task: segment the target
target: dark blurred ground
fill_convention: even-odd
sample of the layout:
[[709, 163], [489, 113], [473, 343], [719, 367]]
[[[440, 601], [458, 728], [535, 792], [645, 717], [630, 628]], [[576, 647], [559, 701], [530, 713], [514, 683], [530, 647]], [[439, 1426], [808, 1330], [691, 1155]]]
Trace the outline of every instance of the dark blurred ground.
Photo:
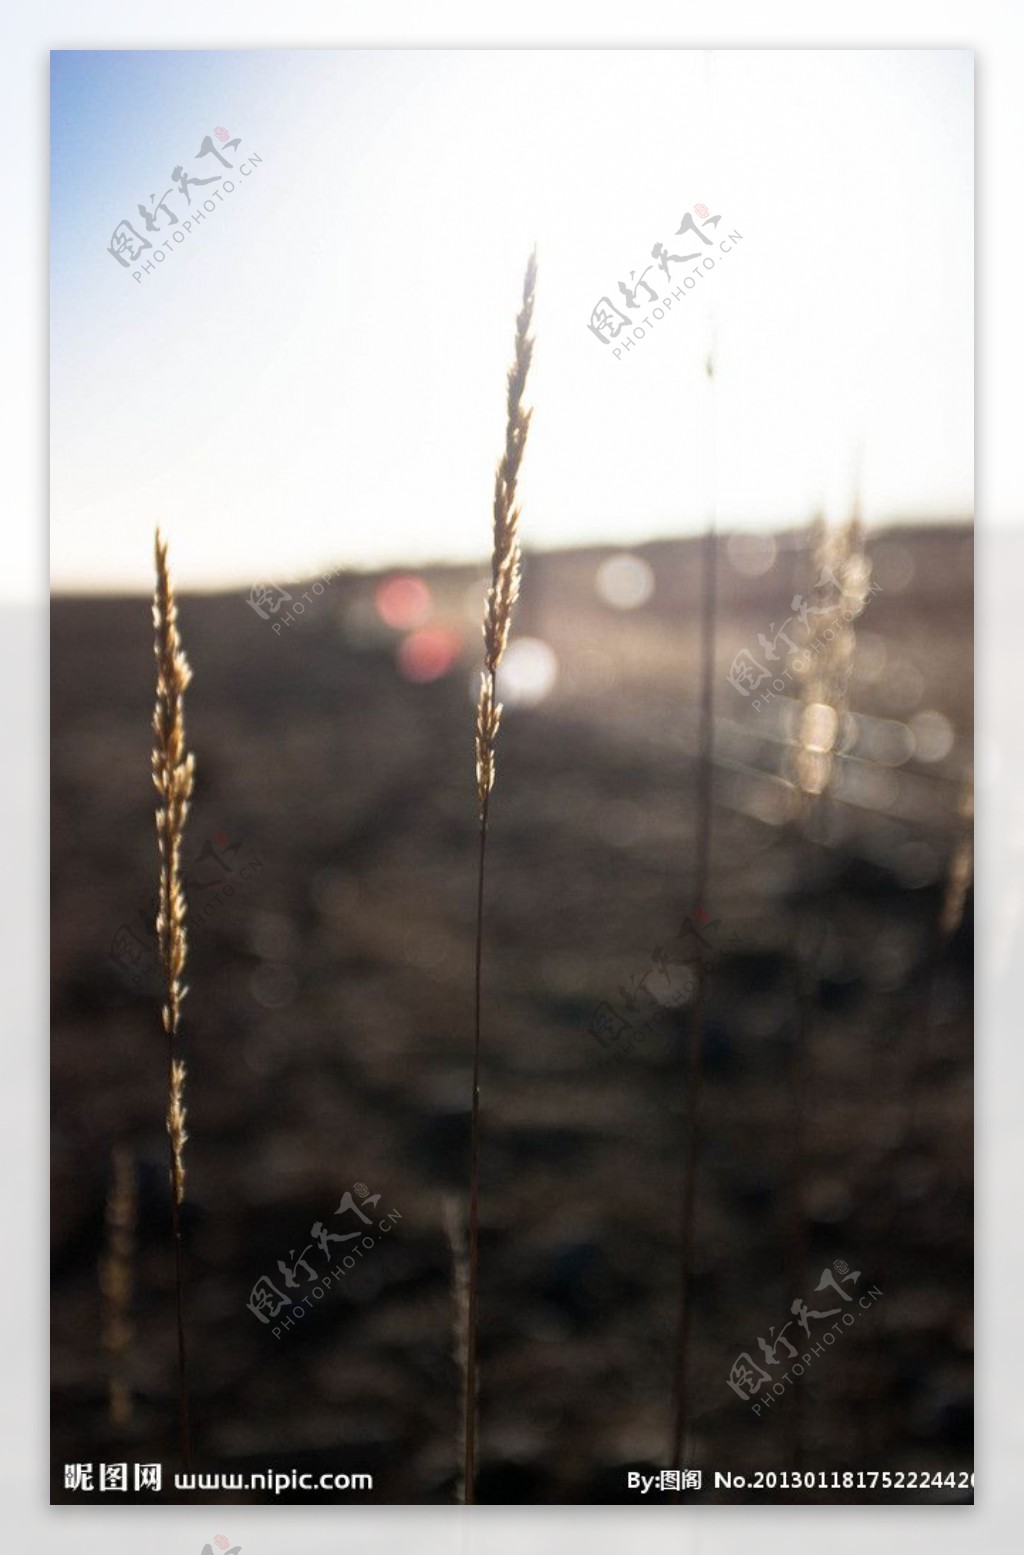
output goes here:
[[[184, 598], [180, 625], [194, 673], [187, 713], [199, 773], [187, 848], [192, 934], [185, 1019], [189, 1112], [187, 1262], [195, 1457], [201, 1470], [305, 1469], [374, 1473], [376, 1501], [449, 1501], [456, 1469], [457, 1389], [443, 1194], [466, 1190], [476, 840], [471, 687], [480, 652], [472, 569], [424, 571], [439, 637], [396, 667], [400, 638], [374, 612], [375, 576], [338, 576], [280, 633], [238, 594]], [[864, 609], [849, 702], [857, 717], [835, 790], [797, 827], [787, 818], [785, 702], [755, 711], [724, 679], [735, 652], [784, 616], [809, 567], [795, 536], [780, 538], [776, 564], [751, 578], [722, 541], [710, 936], [718, 936], [706, 1041], [693, 1350], [694, 1465], [711, 1470], [972, 1468], [971, 920], [941, 943], [936, 928], [956, 841], [972, 722], [971, 532], [952, 527], [891, 531], [868, 546], [882, 591]], [[587, 1029], [596, 1007], [645, 974], [693, 906], [699, 542], [644, 547], [656, 586], [636, 611], [612, 610], [593, 590], [601, 550], [528, 557], [517, 630], [554, 651], [559, 676], [542, 702], [506, 712], [492, 810], [486, 943], [481, 1333], [482, 1501], [625, 1501], [625, 1469], [667, 1466], [687, 1011], [618, 1063]], [[56, 599], [53, 609], [53, 1497], [61, 1501], [64, 1462], [175, 1460], [174, 1358], [163, 1129], [165, 1053], [145, 959], [127, 970], [110, 951], [124, 924], [143, 955], [156, 864], [149, 762], [153, 667], [148, 601]], [[823, 1270], [840, 1260], [883, 1293], [760, 1419], [726, 1385], [731, 1364], [811, 1296]], [[97, 1268], [112, 1146], [133, 1150], [140, 1196], [133, 1424], [116, 1432], [107, 1424]], [[357, 1182], [399, 1216], [342, 1284], [278, 1339], [246, 1307], [254, 1282], [308, 1244], [315, 1220], [347, 1232], [332, 1211]], [[407, 678], [453, 647], [462, 644], [452, 671], [426, 684]], [[889, 1493], [887, 1500], [968, 1499], [951, 1490]], [[816, 1491], [766, 1499], [851, 1500], [851, 1491]]]

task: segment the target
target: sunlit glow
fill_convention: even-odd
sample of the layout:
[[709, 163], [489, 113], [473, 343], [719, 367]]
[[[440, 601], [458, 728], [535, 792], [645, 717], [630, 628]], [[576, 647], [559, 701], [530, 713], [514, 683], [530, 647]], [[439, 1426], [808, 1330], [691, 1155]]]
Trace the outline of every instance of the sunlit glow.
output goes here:
[[460, 656], [462, 641], [458, 633], [447, 627], [434, 626], [421, 628], [407, 635], [398, 646], [396, 657], [399, 669], [408, 680], [418, 683], [428, 683], [439, 679], [451, 671]]
[[[602, 544], [635, 553], [649, 540], [702, 529], [711, 495], [706, 350], [714, 330], [714, 499], [726, 529], [791, 528], [818, 505], [833, 520], [848, 513], [856, 447], [866, 522], [965, 517], [972, 502], [972, 57], [968, 50], [194, 50], [58, 51], [52, 98], [53, 209], [52, 562], [57, 589], [149, 588], [154, 521], [170, 536], [179, 589], [291, 584], [323, 566], [411, 569], [439, 561], [485, 562], [511, 334], [527, 253], [538, 242], [537, 350], [528, 393], [536, 412], [522, 469], [523, 541], [529, 549]], [[210, 218], [168, 250], [162, 238], [136, 280], [106, 249], [112, 225], [151, 196], [164, 159], [191, 154], [201, 105], [223, 104], [241, 154], [265, 159]], [[651, 259], [696, 202], [714, 202], [722, 222], [714, 269], [684, 295], [680, 265]], [[851, 239], [851, 213], [872, 211], [885, 229], [884, 275], [865, 277], [864, 245]], [[587, 326], [603, 296], [631, 327], [605, 344]], [[656, 320], [645, 285], [681, 294]], [[815, 213], [806, 251], [794, 247], [804, 211]], [[620, 290], [635, 266], [640, 293], [633, 309]], [[296, 234], [316, 230], [297, 263]], [[781, 187], [788, 191], [789, 227], [779, 213]], [[146, 126], [126, 141], [123, 120]], [[403, 614], [401, 631], [428, 624]]]
[[837, 711], [827, 703], [811, 703], [803, 710], [800, 725], [800, 740], [806, 751], [827, 752], [833, 748], [839, 726]]
[[933, 710], [923, 710], [910, 719], [910, 729], [915, 743], [917, 759], [927, 763], [941, 761], [951, 752], [954, 742], [954, 732], [950, 721], [940, 712]]
[[879, 700], [893, 713], [905, 713], [917, 706], [924, 692], [925, 682], [922, 673], [908, 658], [900, 656], [895, 650], [890, 650], [890, 661], [885, 675], [878, 687]]
[[859, 738], [859, 726], [857, 717], [848, 711], [841, 713], [839, 730], [834, 747], [835, 751], [840, 754], [847, 754], [853, 751]]
[[726, 551], [730, 564], [741, 575], [752, 578], [762, 576], [774, 566], [777, 555], [777, 545], [773, 535], [736, 532], [729, 535], [726, 545]]
[[869, 728], [864, 739], [865, 752], [875, 761], [884, 766], [892, 767], [902, 765], [914, 754], [915, 740], [911, 730], [903, 723], [893, 720], [879, 720]]
[[596, 577], [596, 588], [603, 600], [614, 608], [621, 610], [631, 610], [640, 607], [650, 599], [654, 588], [654, 573], [650, 565], [643, 559], [629, 554], [620, 554], [607, 559], [599, 566]]
[[794, 812], [793, 792], [787, 784], [776, 782], [764, 782], [754, 789], [746, 806], [748, 813], [767, 824], [774, 827], [782, 826], [792, 818]]
[[872, 571], [874, 579], [886, 593], [903, 593], [913, 580], [915, 569], [914, 560], [905, 546], [895, 541], [880, 541], [872, 549]]
[[524, 637], [512, 641], [509, 645], [498, 671], [497, 682], [498, 698], [505, 705], [511, 707], [532, 707], [545, 699], [554, 687], [558, 672], [557, 658], [548, 644], [539, 639]]
[[375, 606], [380, 617], [386, 625], [396, 630], [409, 630], [421, 625], [429, 616], [431, 609], [431, 595], [428, 586], [421, 578], [411, 575], [401, 575], [384, 580], [375, 591]]

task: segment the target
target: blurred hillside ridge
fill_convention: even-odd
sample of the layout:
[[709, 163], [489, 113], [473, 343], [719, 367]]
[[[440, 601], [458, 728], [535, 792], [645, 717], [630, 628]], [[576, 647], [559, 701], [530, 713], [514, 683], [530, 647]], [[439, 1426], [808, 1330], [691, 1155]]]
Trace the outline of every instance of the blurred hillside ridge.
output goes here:
[[[872, 593], [859, 616], [843, 711], [806, 718], [790, 645], [806, 641], [795, 601], [819, 598], [806, 533], [721, 535], [717, 545], [714, 810], [709, 900], [693, 902], [702, 581], [699, 539], [528, 555], [502, 692], [506, 704], [492, 805], [485, 952], [481, 1278], [481, 1500], [556, 1502], [626, 1500], [625, 1469], [666, 1465], [686, 1041], [693, 1010], [685, 999], [622, 1057], [597, 1010], [641, 1026], [640, 984], [662, 1002], [686, 956], [673, 950], [688, 918], [715, 946], [706, 1041], [693, 1350], [695, 1462], [732, 1469], [812, 1467], [970, 1468], [972, 1227], [970, 890], [942, 934], [951, 876], [963, 863], [972, 750], [972, 529], [953, 523], [869, 533]], [[182, 1025], [189, 1072], [187, 1278], [196, 1462], [205, 1470], [280, 1467], [371, 1471], [379, 1501], [449, 1501], [456, 1471], [457, 1382], [442, 1195], [466, 1190], [476, 821], [473, 738], [484, 571], [450, 566], [292, 581], [254, 578], [252, 591], [181, 598], [180, 629], [194, 674], [186, 714], [198, 774], [185, 855], [191, 945]], [[63, 1462], [174, 1459], [174, 1375], [163, 1129], [165, 1057], [146, 935], [157, 871], [149, 765], [153, 662], [147, 599], [53, 600], [53, 1458], [58, 1501]], [[730, 1371], [838, 1259], [885, 1297], [762, 1419], [726, 1385]], [[280, 1338], [246, 1306], [255, 1282], [295, 1256], [356, 1183], [400, 1216], [350, 1279]], [[108, 1424], [97, 1274], [112, 1148], [131, 1151], [139, 1200], [131, 1423]], [[795, 802], [793, 743], [827, 725], [828, 786]]]

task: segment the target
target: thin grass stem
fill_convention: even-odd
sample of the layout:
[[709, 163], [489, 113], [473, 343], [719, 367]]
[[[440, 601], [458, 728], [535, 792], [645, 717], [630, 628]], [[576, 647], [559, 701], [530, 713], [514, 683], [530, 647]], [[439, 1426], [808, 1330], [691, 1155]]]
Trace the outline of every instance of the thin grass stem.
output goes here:
[[184, 1151], [186, 1140], [184, 1095], [185, 1067], [180, 1056], [180, 1010], [187, 988], [182, 981], [187, 957], [186, 904], [181, 875], [181, 855], [185, 824], [194, 780], [194, 762], [185, 745], [184, 693], [192, 677], [177, 628], [177, 610], [166, 545], [157, 530], [155, 547], [156, 581], [153, 608], [157, 673], [153, 727], [155, 742], [152, 760], [153, 780], [161, 801], [155, 817], [160, 859], [157, 935], [164, 986], [162, 1025], [167, 1039], [168, 1091], [166, 1126], [168, 1136], [172, 1247], [174, 1259], [180, 1451], [183, 1471], [189, 1472], [191, 1459], [182, 1226], [185, 1176]]
[[513, 608], [519, 594], [521, 565], [518, 529], [517, 483], [531, 417], [523, 402], [533, 349], [532, 326], [536, 279], [536, 254], [532, 253], [526, 267], [520, 311], [516, 320], [515, 355], [507, 376], [505, 445], [495, 473], [491, 578], [483, 616], [484, 661], [477, 707], [475, 744], [479, 830], [476, 918], [473, 1062], [470, 1128], [469, 1203], [469, 1256], [465, 1366], [463, 1495], [466, 1504], [473, 1504], [476, 1495], [478, 1407], [479, 1195], [483, 916], [490, 793], [494, 783], [496, 742], [502, 708], [497, 701], [497, 670], [507, 644]]

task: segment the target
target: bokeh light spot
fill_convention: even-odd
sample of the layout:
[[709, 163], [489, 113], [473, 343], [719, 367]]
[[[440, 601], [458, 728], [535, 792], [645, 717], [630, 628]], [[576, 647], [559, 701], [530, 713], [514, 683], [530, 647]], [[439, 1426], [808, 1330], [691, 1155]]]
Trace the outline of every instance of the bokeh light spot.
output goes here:
[[462, 644], [459, 634], [447, 627], [424, 627], [410, 633], [399, 645], [396, 656], [399, 670], [407, 679], [416, 683], [428, 683], [441, 678], [452, 669], [459, 656]]
[[800, 739], [805, 750], [821, 753], [832, 751], [839, 728], [839, 720], [837, 712], [830, 704], [818, 702], [808, 705], [803, 711], [800, 727]]
[[282, 1008], [292, 1003], [297, 991], [297, 979], [289, 967], [264, 963], [253, 972], [250, 983], [251, 992], [255, 1001], [266, 1008], [273, 1009]]
[[525, 637], [511, 641], [498, 670], [497, 681], [498, 700], [508, 707], [531, 707], [545, 699], [554, 687], [558, 672], [557, 658], [548, 644], [540, 639]]
[[915, 571], [914, 561], [907, 548], [897, 541], [880, 541], [872, 547], [870, 556], [873, 578], [886, 593], [896, 593], [904, 591], [913, 579]]
[[880, 720], [869, 728], [863, 741], [867, 754], [879, 764], [890, 767], [902, 765], [914, 754], [915, 741], [910, 729], [901, 722], [893, 720]]
[[925, 763], [940, 761], [950, 754], [954, 743], [954, 732], [950, 721], [942, 714], [934, 710], [923, 710], [910, 719], [910, 729], [915, 742], [917, 759]]
[[907, 713], [919, 704], [925, 688], [924, 676], [908, 658], [897, 655], [896, 651], [892, 649], [884, 678], [878, 683], [876, 695], [889, 711], [896, 713]]
[[429, 588], [423, 580], [413, 575], [399, 575], [386, 580], [379, 585], [375, 593], [375, 606], [378, 614], [385, 624], [396, 630], [410, 630], [421, 625], [429, 616], [431, 608], [431, 596]]
[[640, 557], [624, 553], [609, 558], [600, 565], [596, 577], [597, 592], [606, 603], [619, 610], [631, 610], [640, 607], [650, 599], [654, 588], [654, 573], [649, 564]]
[[730, 565], [741, 575], [752, 578], [762, 576], [772, 568], [777, 558], [777, 543], [773, 536], [744, 533], [733, 533], [727, 539], [726, 550]]

